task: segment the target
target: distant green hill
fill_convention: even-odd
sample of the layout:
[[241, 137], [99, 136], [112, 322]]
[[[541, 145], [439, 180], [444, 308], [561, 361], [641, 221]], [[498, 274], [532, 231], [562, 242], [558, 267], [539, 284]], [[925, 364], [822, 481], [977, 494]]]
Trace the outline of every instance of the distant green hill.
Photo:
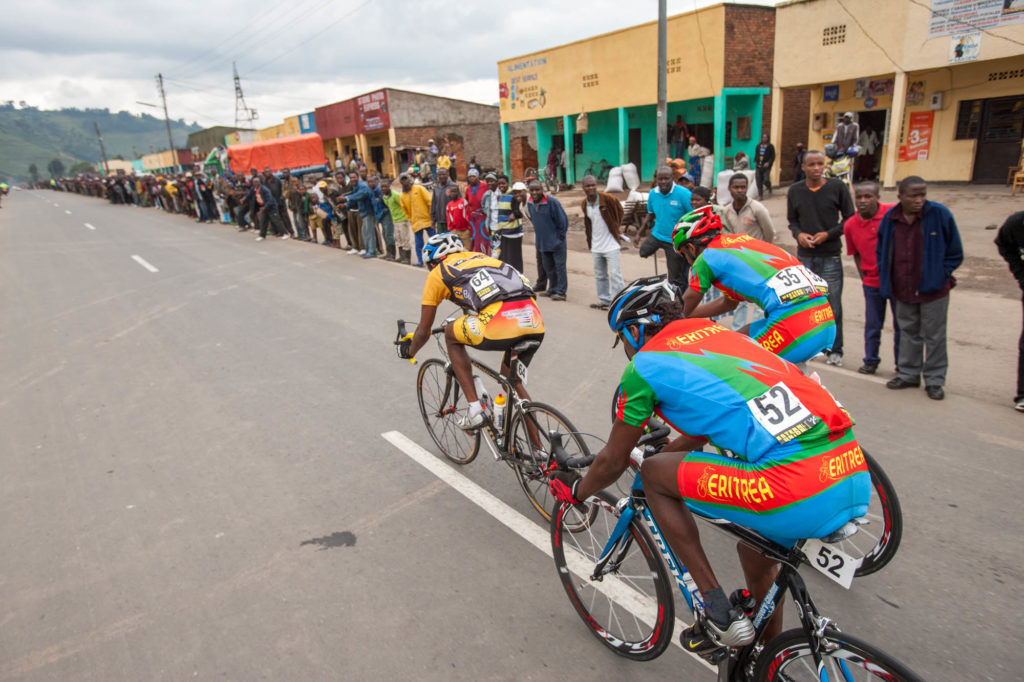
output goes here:
[[[42, 178], [48, 177], [47, 164], [54, 158], [59, 156], [67, 169], [79, 161], [99, 162], [100, 153], [93, 122], [99, 123], [108, 160], [120, 155], [125, 159], [133, 159], [133, 145], [139, 154], [167, 149], [167, 134], [165, 121], [147, 114], [138, 116], [125, 111], [113, 113], [106, 109], [81, 109], [41, 110], [31, 107], [16, 108], [11, 101], [0, 105], [0, 176], [12, 180], [27, 180], [29, 164], [35, 163]], [[180, 120], [170, 122], [176, 148], [186, 148], [187, 134], [200, 130], [201, 126]]]

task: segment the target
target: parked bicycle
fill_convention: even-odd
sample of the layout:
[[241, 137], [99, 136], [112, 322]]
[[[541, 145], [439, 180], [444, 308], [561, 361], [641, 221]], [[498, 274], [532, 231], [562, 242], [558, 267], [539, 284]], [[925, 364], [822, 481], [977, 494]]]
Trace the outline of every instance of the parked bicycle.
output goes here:
[[524, 180], [527, 184], [531, 180], [535, 179], [539, 181], [544, 191], [550, 194], [556, 194], [560, 188], [560, 184], [557, 177], [551, 175], [546, 168], [538, 169], [530, 167], [524, 171]]
[[587, 175], [592, 175], [599, 183], [603, 183], [607, 182], [610, 172], [613, 167], [606, 159], [601, 159], [601, 160], [591, 163], [580, 177], [583, 177]]
[[[890, 479], [874, 457], [863, 451], [871, 479], [871, 498], [867, 512], [853, 521], [858, 527], [859, 532], [852, 536], [836, 540], [836, 547], [845, 554], [860, 560], [854, 576], [861, 577], [878, 572], [893, 559], [899, 547], [902, 537], [902, 512], [897, 493]], [[654, 432], [661, 433], [661, 429], [666, 429], [662, 437], [668, 437], [668, 427], [658, 420], [652, 419], [646, 429], [648, 433]], [[611, 420], [615, 423], [619, 391], [617, 387], [612, 397]]]
[[[669, 571], [697, 623], [703, 624], [706, 617], [702, 596], [687, 570], [675, 556], [647, 506], [639, 471], [643, 457], [659, 449], [643, 444], [659, 437], [657, 433], [645, 436], [630, 457], [634, 477], [629, 494], [618, 499], [606, 490], [587, 500], [585, 510], [563, 503], [552, 509], [551, 540], [556, 569], [572, 604], [592, 634], [613, 652], [632, 660], [650, 660], [662, 654], [671, 641], [675, 622], [675, 605]], [[819, 613], [798, 570], [803, 562], [848, 588], [853, 578], [856, 561], [826, 547], [857, 531], [857, 525], [850, 522], [827, 538], [802, 540], [789, 550], [750, 530], [724, 520], [700, 517], [782, 565], [762, 604], [756, 604], [747, 590], [737, 590], [729, 599], [751, 617], [756, 633], [752, 645], [718, 648], [704, 657], [717, 668], [719, 681], [778, 680], [852, 681], [863, 677], [914, 682], [920, 678], [893, 657], [870, 644], [840, 631], [834, 620]], [[787, 593], [795, 600], [801, 627], [782, 632], [763, 645], [757, 643]], [[593, 457], [572, 457], [561, 448], [557, 438], [551, 443], [558, 468], [588, 466]]]
[[[546, 478], [553, 465], [550, 445], [554, 437], [561, 438], [562, 447], [577, 457], [589, 456], [589, 450], [581, 435], [567, 417], [549, 404], [519, 398], [511, 380], [478, 360], [471, 358], [478, 393], [489, 419], [482, 428], [468, 431], [458, 428], [458, 420], [468, 413], [468, 406], [454, 373], [443, 339], [444, 325], [452, 321], [450, 317], [441, 326], [431, 330], [441, 356], [420, 362], [417, 377], [417, 398], [422, 418], [432, 439], [445, 457], [456, 464], [464, 465], [473, 461], [479, 452], [482, 440], [496, 459], [505, 462], [515, 473], [518, 481], [531, 504], [545, 520], [549, 519], [552, 500]], [[522, 341], [511, 349], [510, 376], [518, 377], [525, 386], [528, 367], [519, 361], [519, 354], [536, 348], [540, 341]], [[398, 319], [398, 340], [407, 336], [405, 322]]]

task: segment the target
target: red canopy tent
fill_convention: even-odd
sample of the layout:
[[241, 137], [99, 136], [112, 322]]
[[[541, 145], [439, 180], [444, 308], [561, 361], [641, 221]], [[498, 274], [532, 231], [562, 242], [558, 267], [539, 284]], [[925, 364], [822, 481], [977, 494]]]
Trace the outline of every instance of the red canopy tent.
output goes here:
[[325, 157], [321, 137], [316, 132], [293, 136], [233, 145], [227, 148], [230, 167], [233, 173], [243, 174], [254, 168], [260, 171], [267, 167], [276, 172], [285, 169], [296, 169], [313, 166], [323, 166]]

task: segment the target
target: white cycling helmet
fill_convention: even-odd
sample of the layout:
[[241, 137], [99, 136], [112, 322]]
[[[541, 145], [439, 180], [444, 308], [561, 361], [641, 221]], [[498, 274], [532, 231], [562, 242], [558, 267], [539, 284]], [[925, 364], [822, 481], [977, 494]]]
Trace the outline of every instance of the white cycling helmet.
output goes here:
[[428, 264], [435, 261], [439, 261], [449, 254], [464, 251], [465, 247], [460, 239], [455, 235], [450, 232], [444, 232], [430, 237], [422, 250], [422, 257], [424, 262]]

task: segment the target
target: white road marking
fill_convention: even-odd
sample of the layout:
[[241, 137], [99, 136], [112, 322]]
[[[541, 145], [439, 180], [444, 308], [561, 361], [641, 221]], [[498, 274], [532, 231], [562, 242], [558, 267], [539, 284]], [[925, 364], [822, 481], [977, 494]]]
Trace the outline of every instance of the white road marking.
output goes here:
[[159, 270], [144, 259], [138, 255], [132, 255], [131, 258], [143, 267], [149, 271], [153, 273], [159, 272]]
[[92, 230], [96, 230], [96, 227], [89, 223], [84, 223], [84, 226], [89, 229]]
[[[549, 532], [515, 510], [483, 488], [446, 464], [398, 431], [390, 431], [381, 434], [383, 438], [444, 482], [545, 554], [548, 558], [552, 557]], [[602, 581], [589, 584], [631, 612], [640, 620], [646, 620], [637, 607], [642, 597], [622, 581], [606, 578]], [[571, 571], [582, 577], [587, 578], [586, 559], [567, 546], [567, 562]], [[689, 625], [675, 618], [675, 634], [680, 632]], [[687, 653], [711, 671], [716, 669], [695, 654]], [[673, 636], [672, 643], [685, 652], [677, 637]]]
[[54, 207], [59, 207], [59, 204], [55, 202], [53, 204]]
[[69, 210], [65, 209], [65, 213], [69, 215], [70, 215], [73, 213]]

